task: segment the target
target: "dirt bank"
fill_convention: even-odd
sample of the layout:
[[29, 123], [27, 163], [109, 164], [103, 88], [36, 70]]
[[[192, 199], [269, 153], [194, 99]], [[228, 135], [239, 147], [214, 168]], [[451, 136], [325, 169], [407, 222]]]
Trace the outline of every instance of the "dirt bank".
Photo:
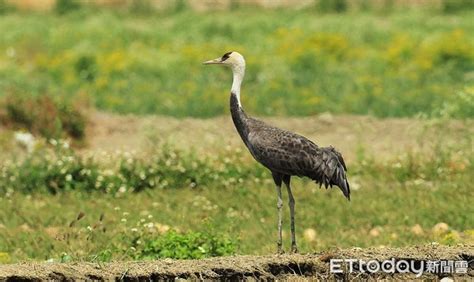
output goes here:
[[[0, 280], [19, 280], [28, 281], [50, 279], [68, 280], [77, 279], [109, 280], [118, 279], [136, 281], [140, 280], [159, 279], [173, 280], [181, 278], [188, 279], [294, 279], [304, 277], [311, 277], [319, 279], [334, 278], [356, 278], [360, 279], [373, 278], [388, 278], [405, 279], [416, 278], [414, 273], [402, 273], [386, 274], [381, 272], [370, 274], [357, 271], [351, 274], [336, 274], [330, 273], [330, 259], [361, 259], [366, 261], [373, 260], [381, 261], [395, 258], [395, 261], [404, 260], [414, 263], [418, 267], [427, 261], [443, 260], [468, 261], [467, 273], [441, 273], [435, 274], [426, 272], [419, 278], [432, 279], [438, 279], [444, 277], [460, 278], [468, 280], [474, 279], [474, 245], [450, 247], [431, 245], [420, 247], [400, 248], [379, 248], [335, 250], [317, 254], [293, 255], [245, 256], [224, 257], [199, 260], [174, 260], [168, 259], [153, 261], [131, 262], [115, 262], [102, 264], [94, 263], [25, 263], [0, 266]], [[355, 263], [353, 269], [358, 269], [359, 265]]]

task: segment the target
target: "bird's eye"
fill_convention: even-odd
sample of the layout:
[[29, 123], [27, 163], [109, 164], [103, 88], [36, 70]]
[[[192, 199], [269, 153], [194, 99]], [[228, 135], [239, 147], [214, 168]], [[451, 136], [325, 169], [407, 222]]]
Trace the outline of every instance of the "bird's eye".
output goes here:
[[232, 52], [227, 52], [229, 53], [224, 54], [221, 59], [222, 62], [228, 59], [230, 56]]

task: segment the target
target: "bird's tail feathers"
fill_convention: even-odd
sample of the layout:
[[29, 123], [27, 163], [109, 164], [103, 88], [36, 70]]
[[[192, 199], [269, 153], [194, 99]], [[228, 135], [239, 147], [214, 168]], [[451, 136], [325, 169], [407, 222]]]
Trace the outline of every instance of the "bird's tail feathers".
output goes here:
[[341, 154], [332, 147], [324, 148], [332, 153], [328, 153], [333, 156], [332, 161], [337, 164], [335, 165], [334, 170], [330, 169], [326, 170], [320, 170], [316, 173], [319, 174], [314, 178], [320, 186], [324, 185], [326, 189], [334, 185], [338, 186], [343, 193], [346, 198], [350, 201], [350, 186], [346, 174], [346, 166], [343, 159]]
[[331, 184], [338, 186], [343, 193], [346, 198], [350, 201], [350, 187], [349, 183], [347, 179], [345, 170], [341, 167], [342, 165], [337, 167], [331, 180]]

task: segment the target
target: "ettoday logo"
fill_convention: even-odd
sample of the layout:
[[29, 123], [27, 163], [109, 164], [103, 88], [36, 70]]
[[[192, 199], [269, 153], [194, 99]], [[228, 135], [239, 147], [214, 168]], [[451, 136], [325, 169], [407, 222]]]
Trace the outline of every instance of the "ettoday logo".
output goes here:
[[442, 273], [447, 274], [452, 273], [463, 274], [467, 273], [468, 265], [468, 261], [439, 260], [437, 261], [430, 260], [426, 261], [413, 259], [398, 260], [394, 259], [380, 261], [376, 260], [369, 260], [369, 261], [358, 259], [330, 259], [330, 273], [351, 273], [355, 272], [366, 273], [375, 273], [379, 272], [388, 273], [412, 273], [419, 277], [424, 273]]

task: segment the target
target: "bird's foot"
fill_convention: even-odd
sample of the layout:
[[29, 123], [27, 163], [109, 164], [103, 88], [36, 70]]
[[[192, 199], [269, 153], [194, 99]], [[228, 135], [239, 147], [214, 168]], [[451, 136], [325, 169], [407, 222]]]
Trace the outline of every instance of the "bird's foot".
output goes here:
[[292, 245], [291, 249], [291, 253], [293, 254], [297, 254], [298, 253], [298, 249], [296, 245]]
[[277, 254], [281, 255], [285, 253], [283, 249], [282, 250], [282, 246], [283, 245], [279, 244], [277, 246]]

